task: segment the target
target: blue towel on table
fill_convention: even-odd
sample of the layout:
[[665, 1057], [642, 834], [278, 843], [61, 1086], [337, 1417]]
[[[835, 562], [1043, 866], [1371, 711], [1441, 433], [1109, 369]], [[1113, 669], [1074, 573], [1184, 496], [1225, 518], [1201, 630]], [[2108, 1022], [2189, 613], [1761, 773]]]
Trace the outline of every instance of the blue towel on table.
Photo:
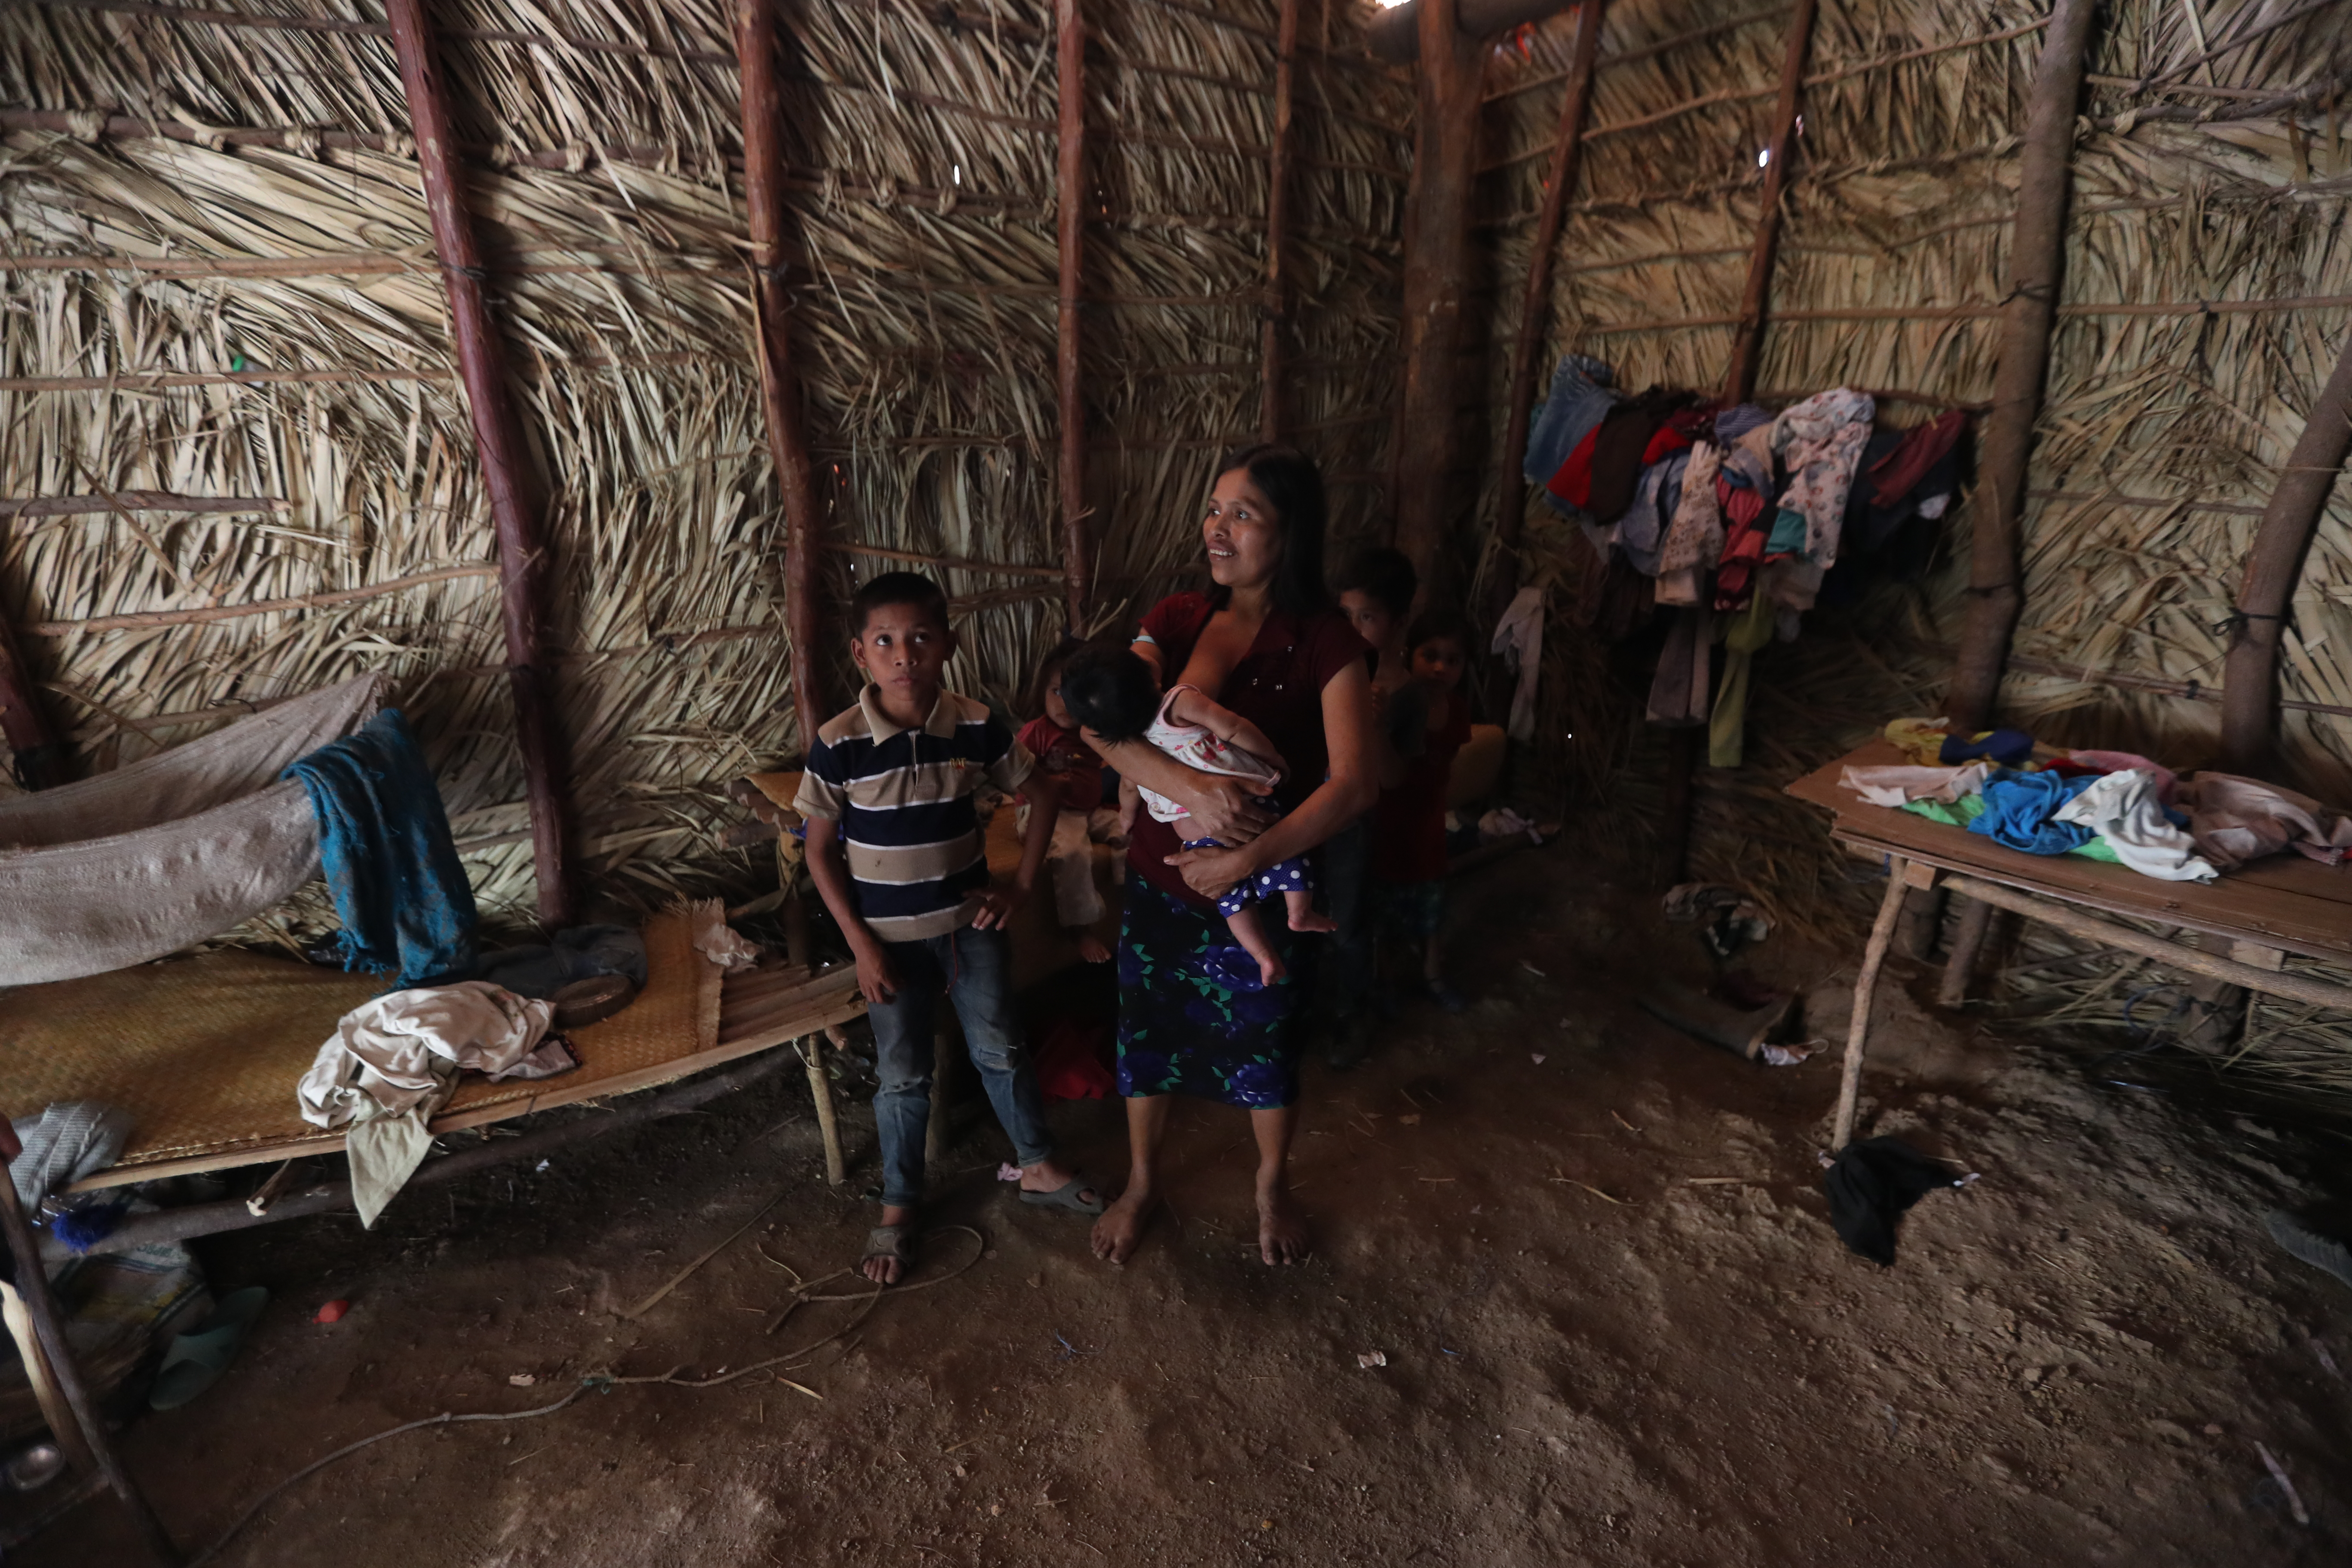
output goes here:
[[2058, 808], [2098, 782], [2099, 774], [2085, 774], [2069, 778], [2054, 772], [2027, 773], [2004, 771], [1993, 774], [1983, 786], [1984, 810], [1968, 825], [1969, 832], [1983, 835], [2006, 847], [2045, 857], [2064, 854], [2096, 837], [2093, 830], [2081, 825], [2050, 820]]
[[470, 971], [475, 958], [476, 904], [454, 847], [438, 787], [398, 710], [384, 710], [352, 734], [297, 760], [281, 776], [302, 782], [319, 822], [324, 870], [341, 926], [339, 943], [345, 969], [396, 973], [395, 990]]

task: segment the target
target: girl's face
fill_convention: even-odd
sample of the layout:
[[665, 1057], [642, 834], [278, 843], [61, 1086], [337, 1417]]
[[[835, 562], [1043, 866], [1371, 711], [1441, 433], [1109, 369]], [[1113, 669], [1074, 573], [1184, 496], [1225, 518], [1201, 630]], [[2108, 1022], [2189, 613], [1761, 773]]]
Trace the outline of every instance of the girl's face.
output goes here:
[[1361, 637], [1375, 649], [1388, 649], [1399, 629], [1397, 618], [1383, 603], [1361, 590], [1348, 590], [1339, 596], [1341, 608]]
[[1283, 539], [1278, 514], [1252, 480], [1246, 468], [1234, 468], [1219, 476], [1208, 502], [1202, 528], [1213, 581], [1220, 586], [1258, 588], [1270, 584], [1282, 558]]
[[1049, 679], [1045, 694], [1045, 710], [1051, 722], [1066, 731], [1075, 731], [1080, 727], [1062, 699], [1061, 671], [1057, 668]]
[[1431, 637], [1412, 650], [1411, 662], [1413, 674], [1418, 678], [1433, 683], [1449, 691], [1458, 687], [1466, 668], [1466, 653], [1453, 637]]

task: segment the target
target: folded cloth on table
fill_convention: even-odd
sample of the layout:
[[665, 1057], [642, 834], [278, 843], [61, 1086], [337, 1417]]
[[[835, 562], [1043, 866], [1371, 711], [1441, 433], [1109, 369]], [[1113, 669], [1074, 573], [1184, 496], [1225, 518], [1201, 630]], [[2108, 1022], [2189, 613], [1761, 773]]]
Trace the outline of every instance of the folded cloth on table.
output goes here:
[[2189, 830], [2199, 851], [2224, 872], [2252, 860], [2291, 847], [2312, 860], [2338, 865], [2352, 844], [2352, 816], [2305, 795], [2262, 781], [2202, 770], [2179, 784], [2177, 798], [2190, 815]]
[[1989, 758], [2006, 767], [2016, 767], [2032, 758], [2034, 742], [2031, 735], [2013, 729], [1998, 729], [1971, 737], [1951, 735], [1942, 742], [1937, 760], [1945, 764], [1955, 764], [1980, 758]]
[[281, 776], [301, 782], [318, 820], [322, 865], [341, 928], [337, 942], [346, 969], [396, 973], [395, 988], [409, 988], [472, 968], [477, 912], [471, 888], [455, 849], [438, 788], [398, 709], [386, 709], [352, 733], [299, 759]]
[[2065, 753], [2066, 759], [2103, 774], [2133, 771], [2146, 772], [2154, 776], [2155, 797], [2160, 805], [2170, 806], [2176, 799], [2177, 779], [2172, 771], [2145, 757], [2133, 753], [2099, 750], [2072, 750]]
[[2097, 837], [2093, 829], [2076, 823], [2053, 821], [2059, 808], [2099, 781], [2088, 776], [2069, 779], [2050, 772], [2027, 773], [2003, 770], [1987, 781], [1981, 790], [1985, 809], [1968, 826], [1969, 831], [1990, 837], [2002, 846], [2043, 857], [2063, 854]]
[[1545, 484], [1623, 396], [1615, 386], [1613, 373], [1607, 363], [1584, 355], [1568, 354], [1559, 361], [1547, 397], [1535, 413], [1528, 439], [1524, 465], [1525, 478], [1529, 484]]
[[48, 1194], [113, 1165], [126, 1143], [133, 1123], [128, 1111], [95, 1100], [53, 1101], [37, 1115], [14, 1119], [11, 1124], [23, 1151], [9, 1165], [23, 1208], [31, 1215]]
[[1896, 808], [1909, 802], [1928, 799], [1949, 803], [1979, 792], [1992, 770], [1991, 764], [1981, 761], [1953, 767], [1895, 765], [1846, 767], [1840, 777], [1841, 785], [1861, 795], [1868, 804]]
[[2196, 854], [2191, 836], [2168, 819], [2157, 796], [2157, 781], [2153, 773], [2127, 769], [2103, 775], [2052, 814], [2054, 822], [2084, 826], [2110, 843], [2120, 863], [2142, 874], [2167, 880], [2212, 881], [2219, 874], [2214, 867]]
[[1884, 727], [1883, 737], [1902, 751], [1915, 763], [1928, 765], [1940, 764], [1941, 749], [1948, 735], [1948, 720], [1942, 718], [1913, 717], [1891, 721]]
[[554, 1009], [550, 1002], [523, 998], [480, 981], [407, 990], [376, 997], [344, 1016], [297, 1087], [302, 1118], [324, 1129], [346, 1128], [355, 1206], [368, 1227], [423, 1159], [431, 1141], [425, 1125], [454, 1091], [458, 1073], [467, 1068], [501, 1075], [531, 1054], [546, 1035]]

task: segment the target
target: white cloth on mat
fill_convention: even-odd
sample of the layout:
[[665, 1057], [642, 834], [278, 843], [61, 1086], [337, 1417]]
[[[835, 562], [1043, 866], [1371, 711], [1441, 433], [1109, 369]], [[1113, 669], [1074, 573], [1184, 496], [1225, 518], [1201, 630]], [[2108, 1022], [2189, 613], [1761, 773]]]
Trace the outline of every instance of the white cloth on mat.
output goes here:
[[289, 700], [160, 754], [85, 781], [0, 800], [0, 986], [42, 984], [122, 969], [160, 957], [218, 933], [287, 897], [319, 873], [318, 828], [303, 785], [277, 777], [293, 761], [351, 732], [380, 706], [382, 679], [372, 674]]
[[478, 980], [395, 992], [373, 999], [344, 1016], [297, 1087], [302, 1118], [323, 1128], [351, 1127], [345, 1151], [351, 1163], [354, 1203], [364, 1226], [370, 1226], [421, 1162], [430, 1142], [425, 1125], [453, 1093], [461, 1069], [500, 1074], [531, 1054], [549, 1029], [553, 1003], [523, 997]]
[[2143, 874], [2166, 880], [2210, 882], [2219, 875], [2214, 866], [2198, 855], [2191, 836], [2167, 820], [2158, 800], [2159, 782], [2151, 771], [2131, 770], [2107, 773], [2053, 813], [2054, 820], [2086, 826], [2105, 838], [2122, 864]]

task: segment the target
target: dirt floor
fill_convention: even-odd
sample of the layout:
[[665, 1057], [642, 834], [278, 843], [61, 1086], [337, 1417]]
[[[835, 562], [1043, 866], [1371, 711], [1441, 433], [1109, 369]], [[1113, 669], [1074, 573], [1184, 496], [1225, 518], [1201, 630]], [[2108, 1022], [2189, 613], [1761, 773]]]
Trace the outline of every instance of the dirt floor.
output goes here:
[[[266, 1283], [277, 1296], [233, 1373], [196, 1405], [128, 1428], [124, 1450], [182, 1542], [209, 1543], [274, 1482], [349, 1441], [437, 1412], [522, 1412], [565, 1396], [588, 1374], [716, 1376], [856, 1327], [798, 1361], [707, 1388], [623, 1384], [534, 1419], [436, 1426], [391, 1439], [299, 1484], [262, 1510], [215, 1562], [356, 1568], [854, 1563], [2323, 1563], [2352, 1558], [2352, 1291], [2273, 1249], [2260, 1216], [2326, 1200], [2344, 1136], [2272, 1126], [2208, 1100], [2105, 1087], [2082, 1055], [2032, 1053], [1886, 992], [1864, 1121], [1982, 1175], [1914, 1209], [1891, 1270], [1850, 1254], [1829, 1228], [1815, 1159], [1836, 1089], [1835, 1049], [1793, 1069], [1755, 1068], [1650, 1021], [1628, 989], [1658, 973], [1704, 984], [1709, 961], [1644, 891], [1591, 884], [1567, 848], [1486, 868], [1460, 886], [1459, 980], [1475, 1001], [1460, 1019], [1410, 1009], [1360, 1071], [1310, 1070], [1297, 1181], [1320, 1237], [1312, 1264], [1277, 1272], [1256, 1262], [1244, 1123], [1228, 1109], [1186, 1102], [1174, 1114], [1169, 1211], [1124, 1269], [1093, 1259], [1081, 1220], [1019, 1206], [992, 1177], [1003, 1140], [983, 1122], [934, 1176], [944, 1224], [918, 1278], [947, 1280], [879, 1303], [812, 1303], [767, 1333], [792, 1280], [850, 1263], [872, 1218], [871, 1117], [853, 1095], [851, 1184], [828, 1192], [805, 1089], [795, 1073], [643, 1134], [396, 1204], [373, 1235], [340, 1217], [277, 1226], [203, 1244], [215, 1288]], [[1773, 942], [1747, 966], [1803, 993], [1810, 1034], [1843, 1040], [1853, 959]], [[95, 1500], [9, 1560], [80, 1568], [143, 1561], [110, 1500]], [[1074, 1152], [1106, 1179], [1124, 1169], [1118, 1108], [1086, 1102], [1055, 1110]], [[639, 1321], [615, 1315], [775, 1201], [761, 1219]], [[2311, 1520], [2297, 1524], [2257, 1445], [2282, 1464]], [[333, 1298], [353, 1305], [332, 1327], [310, 1321]]]

